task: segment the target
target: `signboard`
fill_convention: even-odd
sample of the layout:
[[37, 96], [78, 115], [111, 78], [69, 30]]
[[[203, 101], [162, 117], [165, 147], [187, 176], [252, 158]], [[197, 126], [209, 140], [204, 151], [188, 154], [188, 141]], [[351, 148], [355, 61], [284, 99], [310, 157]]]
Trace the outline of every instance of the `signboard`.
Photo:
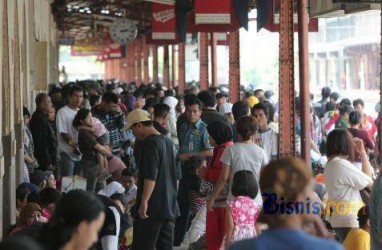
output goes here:
[[59, 41], [59, 45], [74, 45], [75, 43], [75, 39], [71, 37], [67, 37], [63, 38], [60, 38]]
[[100, 48], [98, 46], [90, 45], [73, 45], [75, 46], [71, 46], [71, 56], [95, 56], [100, 52]]
[[[267, 21], [264, 26], [264, 28], [272, 32], [279, 32], [280, 26], [280, 0], [273, 0], [272, 3], [272, 7], [270, 12], [268, 15]], [[309, 32], [317, 32], [318, 30], [318, 19], [314, 18], [309, 18], [308, 22], [308, 26]], [[293, 21], [294, 19], [294, 30], [297, 31], [298, 29], [298, 25], [297, 4], [297, 0], [293, 0], [295, 1], [294, 8], [295, 6], [294, 16]]]
[[[240, 25], [238, 18], [235, 11], [235, 4], [234, 0], [195, 0], [194, 5], [194, 11], [189, 13], [187, 17], [187, 32], [226, 32], [235, 31], [239, 29]], [[244, 14], [244, 15], [248, 15], [247, 9]]]
[[180, 42], [178, 34], [177, 35], [176, 16], [175, 5], [169, 5], [156, 3], [152, 3], [152, 27], [151, 36], [148, 37], [147, 42], [149, 44], [176, 44]]

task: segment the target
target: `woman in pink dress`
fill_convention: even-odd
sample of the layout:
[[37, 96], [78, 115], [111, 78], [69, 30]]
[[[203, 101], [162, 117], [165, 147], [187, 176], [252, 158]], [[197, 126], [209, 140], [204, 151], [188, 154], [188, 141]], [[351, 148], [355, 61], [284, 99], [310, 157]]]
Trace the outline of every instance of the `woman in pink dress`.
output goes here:
[[232, 186], [232, 195], [235, 197], [228, 205], [226, 216], [226, 225], [227, 229], [225, 246], [227, 247], [234, 242], [250, 238], [256, 237], [255, 223], [258, 217], [260, 211], [260, 207], [254, 200], [258, 192], [258, 187], [257, 182], [253, 173], [247, 170], [243, 170], [237, 172], [234, 176]]

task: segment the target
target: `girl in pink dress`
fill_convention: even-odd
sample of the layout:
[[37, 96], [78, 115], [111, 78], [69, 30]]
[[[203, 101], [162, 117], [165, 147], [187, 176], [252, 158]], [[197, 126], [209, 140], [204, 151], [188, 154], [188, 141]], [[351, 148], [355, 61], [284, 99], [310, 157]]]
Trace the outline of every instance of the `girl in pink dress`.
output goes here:
[[255, 223], [258, 217], [260, 211], [260, 207], [254, 200], [258, 192], [258, 187], [257, 182], [253, 173], [247, 170], [243, 170], [237, 172], [234, 176], [232, 186], [232, 195], [235, 197], [232, 201], [228, 202], [226, 217], [226, 225], [227, 229], [225, 246], [227, 247], [237, 241], [246, 239], [256, 237]]

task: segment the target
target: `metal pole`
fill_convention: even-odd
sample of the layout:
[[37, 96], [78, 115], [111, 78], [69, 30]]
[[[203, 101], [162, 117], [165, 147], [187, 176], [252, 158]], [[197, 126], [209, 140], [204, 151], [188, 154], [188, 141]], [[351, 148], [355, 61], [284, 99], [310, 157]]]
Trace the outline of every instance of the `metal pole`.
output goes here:
[[177, 82], [176, 79], [177, 78], [176, 75], [176, 50], [175, 46], [177, 45], [172, 45], [171, 48], [172, 46], [171, 61], [171, 74], [172, 78], [171, 79], [172, 87], [175, 87]]
[[381, 157], [382, 153], [381, 151], [382, 145], [382, 2], [381, 5], [381, 24], [380, 43], [380, 106], [379, 115], [378, 128], [379, 140], [379, 144], [377, 149], [379, 153], [379, 159], [382, 159]]
[[237, 30], [238, 31], [230, 32], [229, 37], [229, 92], [230, 102], [233, 103], [239, 100], [240, 98], [240, 40], [239, 31]]
[[152, 48], [153, 58], [153, 82], [154, 84], [158, 83], [158, 46], [156, 45], [152, 45], [151, 48]]
[[310, 123], [310, 102], [309, 79], [309, 63], [308, 40], [308, 17], [307, 0], [298, 0], [298, 29], [299, 51], [299, 74], [300, 96], [300, 100], [301, 130], [301, 156], [310, 167], [310, 152], [311, 146]]
[[218, 86], [217, 75], [217, 34], [215, 33], [210, 33], [211, 39], [211, 68], [212, 82], [212, 86]]
[[142, 43], [143, 57], [143, 82], [144, 84], [148, 84], [150, 80], [149, 77], [148, 56], [149, 58], [149, 47], [147, 44], [147, 39], [145, 35], [142, 39]]
[[164, 69], [163, 76], [163, 85], [167, 87], [167, 88], [171, 88], [170, 84], [169, 73], [169, 45], [165, 45], [164, 48], [164, 61], [163, 59], [164, 64], [163, 71]]
[[293, 9], [294, 1], [288, 0], [281, 0], [280, 9], [280, 34], [279, 38], [280, 46], [279, 54], [280, 52], [279, 65], [280, 69], [279, 88], [280, 101], [279, 134], [279, 157], [295, 155], [295, 124], [294, 93], [294, 50]]
[[178, 46], [178, 93], [182, 95], [185, 89], [185, 45], [184, 43], [180, 43]]
[[208, 33], [202, 32], [200, 34], [199, 47], [200, 51], [199, 51], [200, 71], [200, 89], [203, 90], [207, 90], [209, 86], [208, 81], [209, 80], [208, 73]]

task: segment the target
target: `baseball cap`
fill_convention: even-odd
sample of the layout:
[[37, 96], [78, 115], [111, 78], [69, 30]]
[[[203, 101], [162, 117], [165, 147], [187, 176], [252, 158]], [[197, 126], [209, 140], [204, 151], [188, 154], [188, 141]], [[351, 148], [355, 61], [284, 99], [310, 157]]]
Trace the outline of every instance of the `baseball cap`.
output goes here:
[[223, 103], [223, 104], [219, 106], [219, 112], [224, 115], [224, 114], [231, 113], [232, 113], [232, 108], [233, 104], [229, 103]]
[[148, 112], [142, 109], [135, 109], [128, 114], [127, 119], [127, 123], [124, 129], [122, 130], [127, 130], [131, 128], [131, 126], [137, 123], [151, 120]]

